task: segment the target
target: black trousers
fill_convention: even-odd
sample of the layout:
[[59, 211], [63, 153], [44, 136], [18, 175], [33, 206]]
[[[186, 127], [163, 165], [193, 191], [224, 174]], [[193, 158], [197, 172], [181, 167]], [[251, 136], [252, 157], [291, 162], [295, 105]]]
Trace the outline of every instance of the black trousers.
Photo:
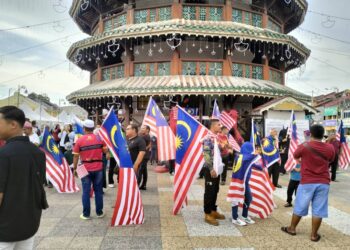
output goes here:
[[111, 158], [110, 159], [110, 163], [108, 173], [108, 183], [110, 184], [114, 184], [114, 179], [113, 179], [115, 172], [114, 172], [116, 167], [117, 167], [116, 161], [113, 157]]
[[338, 165], [338, 157], [337, 154], [334, 160], [330, 165], [331, 169], [331, 180], [334, 181], [336, 180], [336, 173]]
[[169, 166], [169, 172], [170, 174], [174, 173], [175, 169], [175, 160], [171, 160], [168, 162]]
[[284, 167], [286, 162], [287, 162], [288, 158], [288, 154], [287, 154], [283, 153], [285, 154], [280, 154], [281, 160], [281, 164], [279, 170], [280, 173], [286, 174], [286, 171]]
[[138, 172], [137, 180], [139, 188], [140, 187], [146, 187], [148, 177], [147, 166], [148, 159], [144, 159], [140, 165]]
[[294, 192], [296, 196], [297, 191], [300, 181], [292, 180], [290, 180], [288, 185], [287, 194], [287, 203], [292, 203], [293, 198], [292, 200], [292, 198]]
[[204, 172], [205, 180], [205, 184], [204, 203], [204, 212], [209, 215], [212, 211], [216, 211], [217, 209], [216, 203], [217, 199], [217, 195], [219, 191], [219, 188], [220, 176], [216, 177], [218, 178], [212, 178], [210, 174], [210, 172], [208, 168], [203, 168]]
[[224, 165], [223, 169], [223, 173], [221, 175], [221, 181], [225, 182], [226, 180], [228, 167], [229, 165], [230, 155], [226, 155], [228, 156], [222, 157], [222, 161]]
[[275, 187], [277, 187], [278, 183], [279, 175], [279, 170], [280, 166], [278, 162], [275, 163], [268, 168], [269, 177], [271, 178], [272, 175], [272, 182]]

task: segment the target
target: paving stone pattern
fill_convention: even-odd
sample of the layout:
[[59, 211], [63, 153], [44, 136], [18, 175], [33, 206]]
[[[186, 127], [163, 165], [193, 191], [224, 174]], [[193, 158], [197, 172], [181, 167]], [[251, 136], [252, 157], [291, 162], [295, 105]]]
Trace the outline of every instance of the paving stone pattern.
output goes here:
[[[180, 214], [175, 216], [172, 213], [173, 198], [172, 177], [167, 174], [156, 174], [149, 165], [149, 178], [147, 191], [141, 191], [144, 207], [145, 221], [144, 225], [117, 227], [111, 227], [110, 225], [117, 188], [109, 188], [105, 190], [104, 201], [104, 211], [107, 216], [99, 220], [94, 212], [95, 206], [92, 198], [92, 220], [83, 221], [78, 217], [82, 213], [81, 194], [58, 194], [54, 189], [46, 189], [50, 208], [43, 212], [41, 224], [35, 239], [35, 249], [199, 249], [225, 250], [234, 249], [323, 249], [350, 249], [350, 198], [344, 199], [344, 193], [350, 197], [349, 173], [343, 173], [339, 175], [340, 182], [332, 185], [329, 210], [330, 218], [325, 220], [320, 229], [321, 239], [319, 243], [310, 242], [311, 218], [308, 216], [302, 220], [297, 230], [297, 236], [290, 236], [280, 231], [280, 227], [289, 224], [293, 208], [284, 208], [286, 193], [286, 188], [275, 190], [275, 200], [278, 207], [270, 217], [264, 220], [256, 219], [256, 224], [244, 227], [236, 227], [231, 222], [231, 208], [226, 199], [228, 184], [220, 187], [218, 202], [219, 209], [226, 215], [226, 221], [220, 221], [219, 227], [209, 226], [204, 222], [203, 205], [204, 182], [201, 178], [191, 187], [188, 197], [188, 206], [182, 210]], [[282, 176], [280, 182], [285, 187], [288, 183], [288, 176]], [[336, 188], [341, 188], [341, 196], [337, 196]]]

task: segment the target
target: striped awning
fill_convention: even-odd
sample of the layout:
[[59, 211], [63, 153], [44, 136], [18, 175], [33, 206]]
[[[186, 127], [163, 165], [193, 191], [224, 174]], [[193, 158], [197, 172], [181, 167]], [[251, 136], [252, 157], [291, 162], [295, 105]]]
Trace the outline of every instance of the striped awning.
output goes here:
[[246, 95], [266, 97], [273, 97], [292, 96], [300, 100], [309, 101], [311, 97], [288, 87], [270, 81], [228, 76], [195, 76], [175, 75], [173, 76], [156, 76], [134, 77], [116, 79], [108, 81], [104, 81], [92, 84], [84, 88], [74, 92], [66, 98], [70, 101], [74, 101], [81, 99], [111, 96], [141, 96], [164, 95]]

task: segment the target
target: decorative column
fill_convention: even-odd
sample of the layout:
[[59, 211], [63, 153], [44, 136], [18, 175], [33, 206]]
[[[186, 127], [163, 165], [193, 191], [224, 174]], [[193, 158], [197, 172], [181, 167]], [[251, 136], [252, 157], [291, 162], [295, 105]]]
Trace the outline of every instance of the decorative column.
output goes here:
[[102, 15], [99, 16], [98, 29], [98, 33], [101, 34], [103, 33], [104, 29], [104, 23], [102, 17]]
[[182, 17], [182, 6], [179, 2], [179, 0], [173, 0], [173, 2], [171, 8], [172, 15], [172, 19], [181, 19]]
[[269, 71], [269, 65], [268, 58], [267, 58], [263, 60], [263, 79], [266, 80], [270, 80]]
[[127, 8], [127, 12], [126, 21], [127, 24], [133, 24], [134, 22], [134, 12], [133, 5], [132, 1], [129, 0]]
[[102, 80], [102, 69], [100, 63], [98, 63], [96, 74], [96, 78], [97, 82], [103, 81]]
[[134, 57], [130, 50], [130, 46], [126, 44], [125, 50], [126, 54], [123, 59], [125, 72], [124, 73], [125, 77], [129, 77], [134, 75], [133, 65]]
[[171, 75], [179, 75], [181, 71], [181, 65], [180, 54], [178, 50], [179, 49], [175, 49], [173, 52], [172, 58], [171, 61]]
[[223, 20], [228, 21], [232, 21], [232, 0], [226, 0], [226, 2], [224, 8], [224, 12], [223, 10], [224, 15]]
[[267, 8], [268, 8], [265, 4], [264, 10], [262, 14], [262, 28], [264, 28], [264, 29], [268, 27], [268, 19]]

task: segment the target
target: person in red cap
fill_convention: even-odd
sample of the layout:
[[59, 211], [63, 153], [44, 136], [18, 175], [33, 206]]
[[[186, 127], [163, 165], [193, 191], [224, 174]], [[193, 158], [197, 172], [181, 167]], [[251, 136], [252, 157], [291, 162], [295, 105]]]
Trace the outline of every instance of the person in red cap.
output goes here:
[[37, 146], [41, 145], [40, 144], [40, 140], [39, 136], [35, 133], [33, 131], [32, 123], [28, 121], [26, 121], [24, 125], [23, 130], [24, 134], [29, 137], [30, 142], [31, 142]]
[[103, 211], [103, 165], [102, 160], [103, 154], [108, 152], [106, 145], [101, 139], [101, 138], [93, 133], [95, 126], [93, 120], [85, 120], [83, 123], [84, 135], [79, 138], [76, 143], [73, 150], [74, 160], [73, 158], [73, 163], [75, 175], [77, 175], [76, 171], [78, 166], [79, 158], [89, 174], [81, 178], [82, 185], [83, 191], [82, 199], [83, 207], [83, 212], [80, 216], [81, 219], [86, 220], [90, 219], [90, 197], [91, 185], [93, 185], [93, 189], [95, 193], [95, 204], [97, 217], [100, 218], [104, 217], [105, 215]]

